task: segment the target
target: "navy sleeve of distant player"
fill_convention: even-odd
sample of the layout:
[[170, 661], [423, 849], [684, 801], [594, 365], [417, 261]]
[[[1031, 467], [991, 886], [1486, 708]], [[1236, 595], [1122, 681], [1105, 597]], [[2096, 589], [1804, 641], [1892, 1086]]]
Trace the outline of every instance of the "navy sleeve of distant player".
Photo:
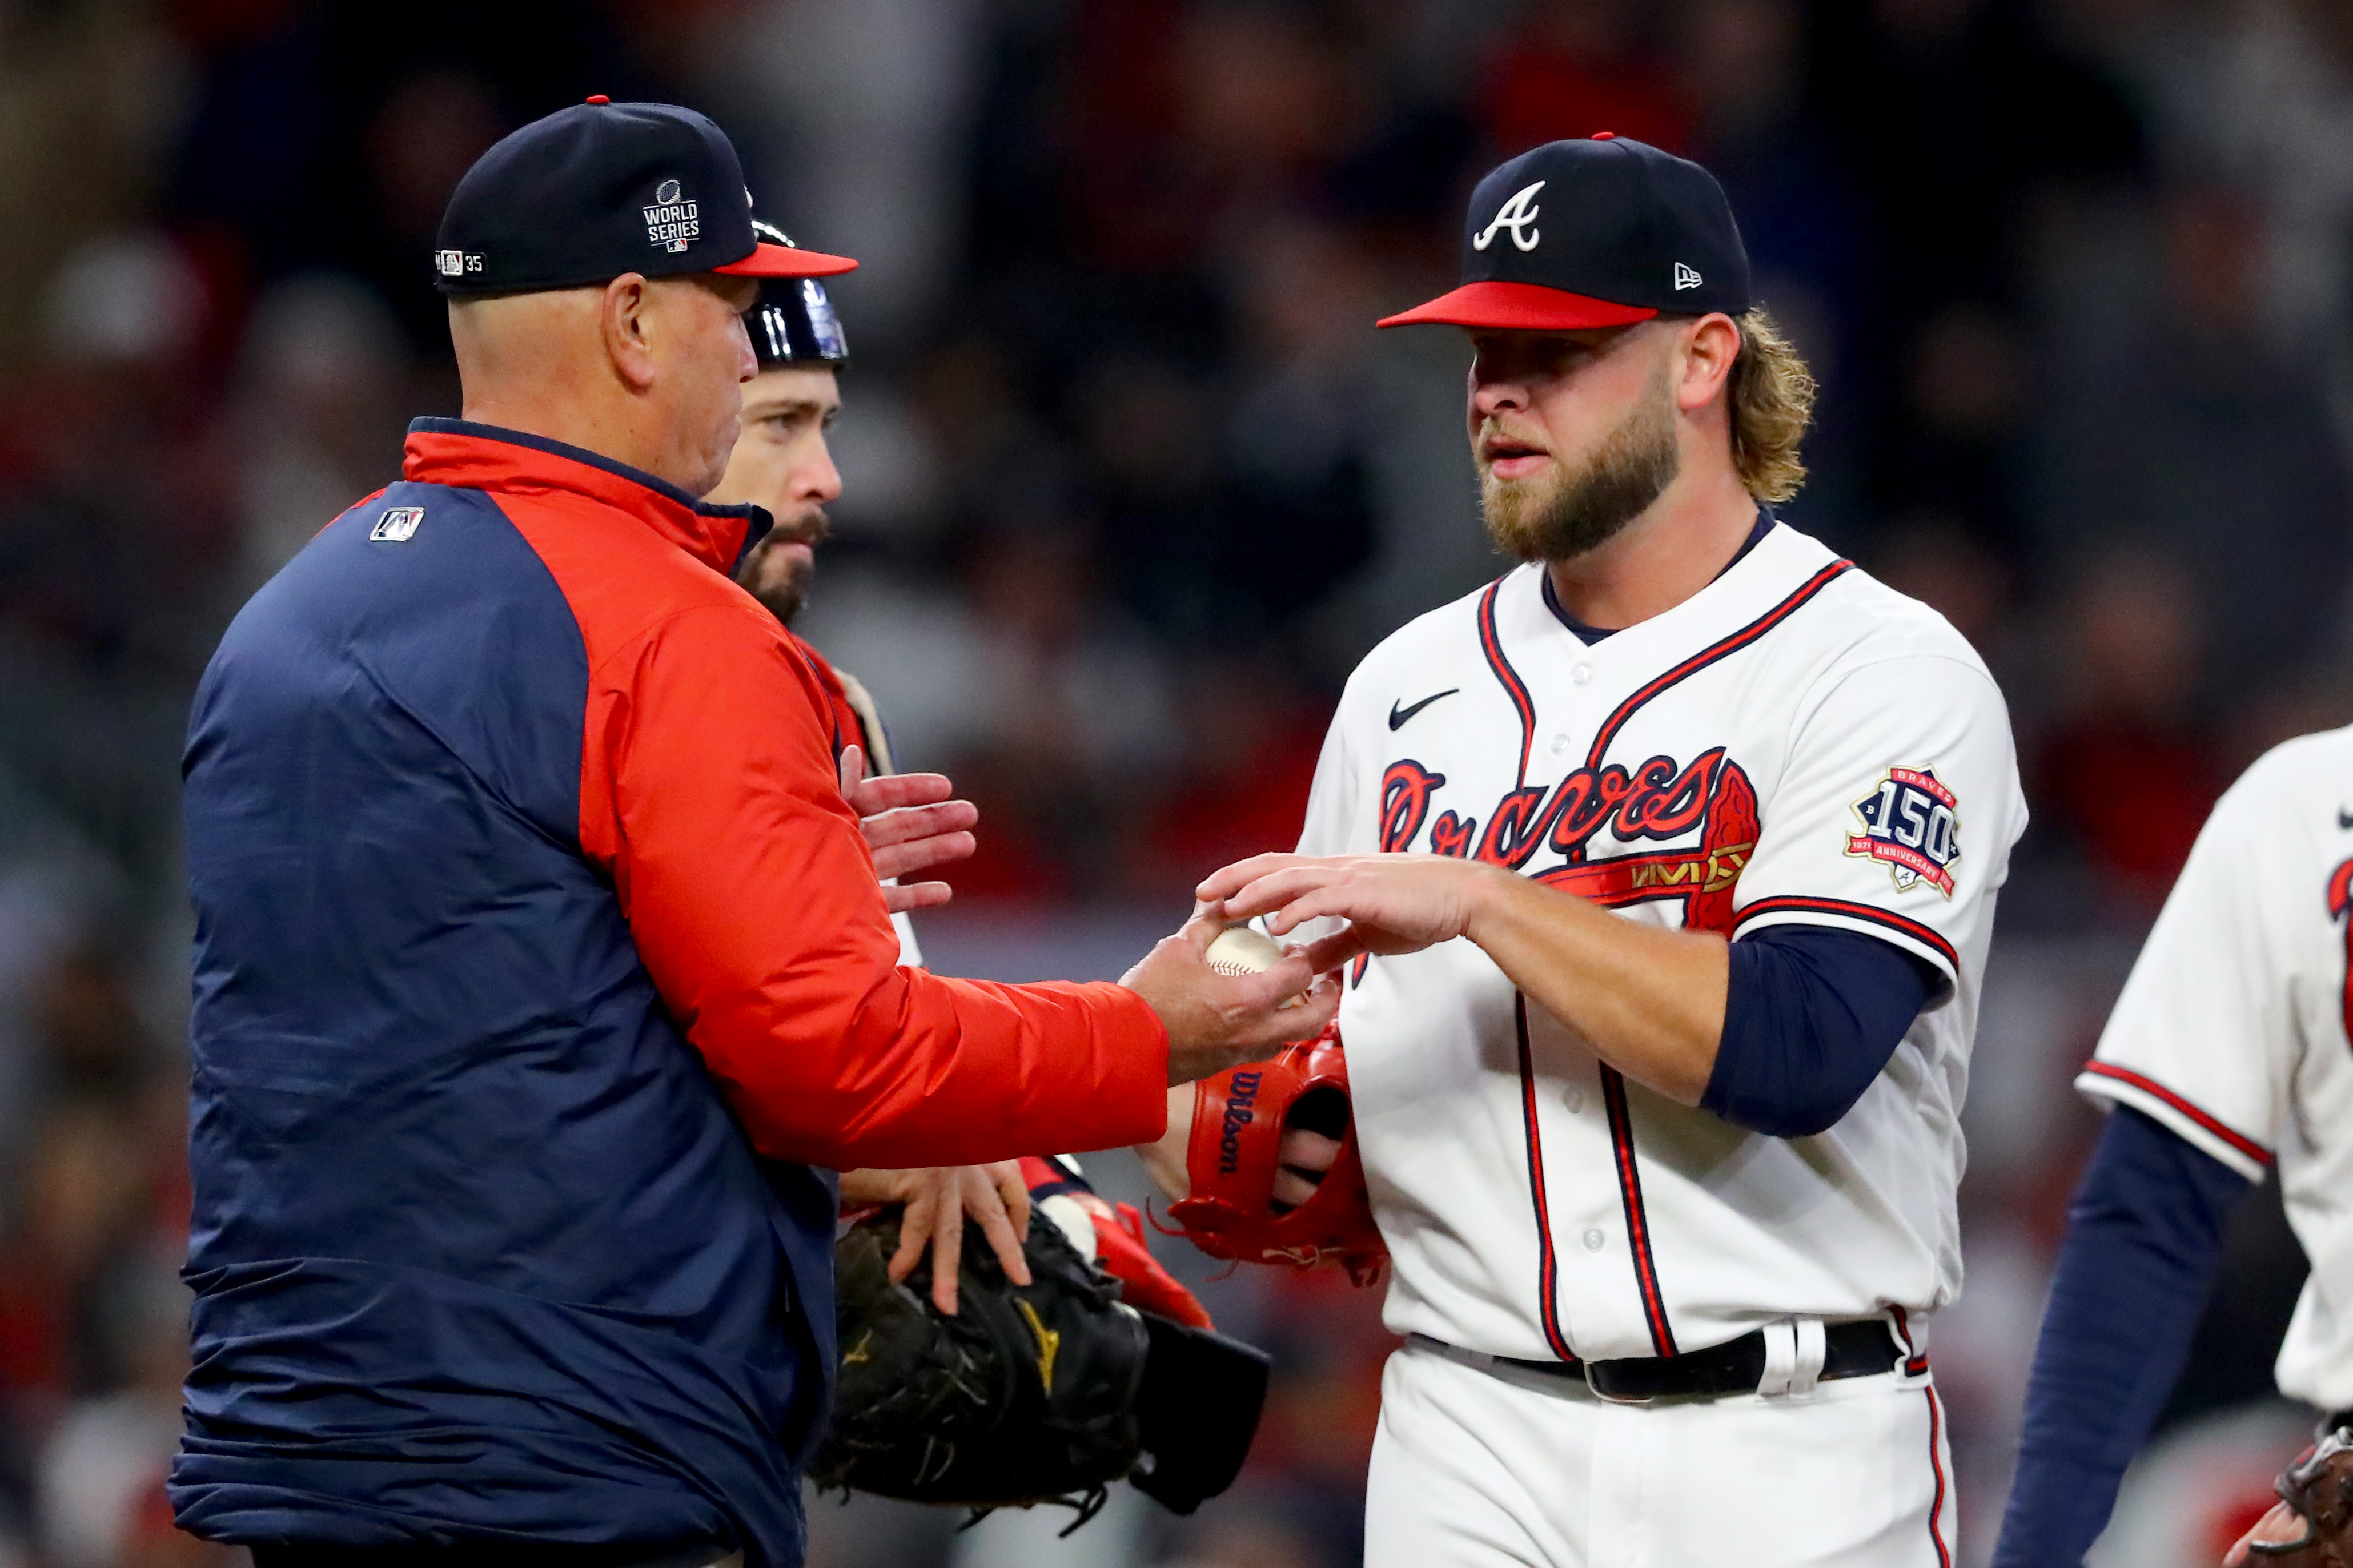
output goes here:
[[2225, 1220], [2251, 1185], [2242, 1175], [2137, 1110], [2114, 1109], [2073, 1204], [2031, 1374], [2018, 1468], [1994, 1559], [1995, 1568], [2076, 1568], [2109, 1520], [2121, 1478], [2166, 1401], [2184, 1361], [2221, 1253]]
[[1846, 1114], [1881, 1071], [1943, 977], [1932, 964], [1877, 937], [1828, 927], [1784, 923], [1765, 928], [1731, 944], [1727, 1000], [1720, 1046], [1701, 1106], [1736, 1125], [1772, 1136], [1793, 1137], [1822, 1132]]

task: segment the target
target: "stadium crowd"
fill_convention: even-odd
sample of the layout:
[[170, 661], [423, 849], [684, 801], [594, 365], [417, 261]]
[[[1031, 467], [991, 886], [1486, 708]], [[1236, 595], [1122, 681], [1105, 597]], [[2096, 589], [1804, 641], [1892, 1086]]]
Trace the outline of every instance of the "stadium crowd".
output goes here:
[[[1969, 1292], [1936, 1341], [1960, 1472], [1963, 1559], [1989, 1552], [2050, 1253], [2094, 1117], [2066, 1091], [2134, 948], [2221, 785], [2274, 741], [2352, 719], [2353, 5], [2324, 0], [39, 0], [0, 7], [0, 216], [21, 258], [0, 303], [0, 1566], [119, 1568], [227, 1560], [170, 1530], [159, 1487], [178, 1421], [187, 918], [175, 851], [177, 763], [188, 693], [227, 616], [313, 530], [393, 476], [406, 418], [457, 410], [429, 240], [455, 177], [503, 131], [592, 91], [701, 106], [744, 147], [761, 215], [865, 267], [834, 289], [854, 353], [836, 444], [846, 482], [803, 631], [875, 692], [906, 764], [946, 770], [983, 809], [982, 849], [923, 934], [938, 965], [1010, 978], [1089, 973], [1103, 930], [1159, 929], [1204, 868], [1292, 839], [1337, 681], [1387, 628], [1492, 576], [1448, 372], [1462, 353], [1449, 334], [1375, 334], [1372, 320], [1450, 283], [1462, 193], [1494, 159], [1546, 140], [1611, 130], [1703, 159], [1731, 193], [1766, 300], [1823, 379], [1810, 483], [1784, 515], [1947, 615], [1993, 664], [2013, 705], [2035, 817], [2004, 902], [1970, 1110]], [[1250, 1273], [1202, 1289], [1222, 1323], [1278, 1351], [1275, 1401], [1243, 1487], [1189, 1522], [1124, 1512], [1089, 1527], [1092, 1561], [1319, 1568], [1352, 1562], [1383, 1336], [1375, 1301], [1335, 1277]], [[2274, 1214], [2251, 1218], [2176, 1406], [2177, 1424], [2258, 1397], [2302, 1266]], [[990, 1562], [992, 1535], [858, 1504], [859, 1530], [819, 1527], [820, 1562]]]

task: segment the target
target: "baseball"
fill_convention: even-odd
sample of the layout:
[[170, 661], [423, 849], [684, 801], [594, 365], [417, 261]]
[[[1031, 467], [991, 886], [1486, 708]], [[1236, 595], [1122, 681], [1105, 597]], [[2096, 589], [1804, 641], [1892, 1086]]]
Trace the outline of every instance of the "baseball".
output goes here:
[[1209, 967], [1223, 974], [1237, 975], [1265, 971], [1279, 963], [1284, 955], [1276, 943], [1260, 931], [1249, 926], [1233, 926], [1223, 931], [1208, 946], [1206, 955]]

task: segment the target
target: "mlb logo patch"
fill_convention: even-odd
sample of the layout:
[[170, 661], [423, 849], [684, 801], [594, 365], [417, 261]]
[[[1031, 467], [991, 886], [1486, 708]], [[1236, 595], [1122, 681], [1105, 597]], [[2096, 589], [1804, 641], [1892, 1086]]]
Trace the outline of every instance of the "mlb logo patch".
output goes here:
[[1848, 836], [1844, 854], [1876, 860], [1887, 866], [1899, 893], [1925, 882], [1950, 900], [1955, 883], [1948, 868], [1959, 858], [1957, 798], [1930, 771], [1894, 767], [1870, 795], [1852, 805], [1865, 831]]
[[384, 512], [371, 530], [369, 540], [376, 542], [406, 542], [414, 537], [426, 512], [422, 507], [390, 508]]

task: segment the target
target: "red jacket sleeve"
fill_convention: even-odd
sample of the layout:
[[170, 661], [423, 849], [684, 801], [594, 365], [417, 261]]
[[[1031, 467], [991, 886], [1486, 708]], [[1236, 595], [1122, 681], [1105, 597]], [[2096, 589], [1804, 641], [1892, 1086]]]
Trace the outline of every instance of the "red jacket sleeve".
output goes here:
[[1155, 1138], [1165, 1130], [1166, 1033], [1136, 994], [1113, 984], [1004, 984], [952, 979], [896, 966], [898, 946], [867, 846], [839, 786], [818, 679], [772, 622], [748, 604], [682, 610], [630, 641], [592, 672], [583, 763], [583, 847], [608, 868], [644, 963], [671, 1013], [721, 1083], [762, 1154], [839, 1168], [976, 1163], [1051, 1149], [1113, 1147]]

